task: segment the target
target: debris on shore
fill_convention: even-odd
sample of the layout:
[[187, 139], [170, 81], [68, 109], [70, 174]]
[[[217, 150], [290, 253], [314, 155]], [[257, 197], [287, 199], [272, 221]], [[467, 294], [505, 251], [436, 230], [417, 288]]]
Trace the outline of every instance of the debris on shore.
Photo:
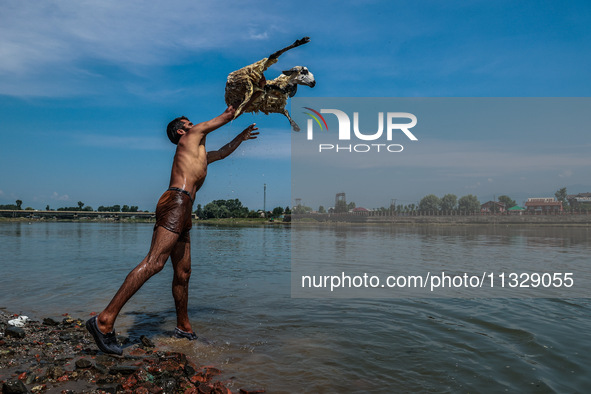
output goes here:
[[[182, 353], [160, 349], [148, 338], [143, 335], [137, 343], [130, 344], [128, 339], [123, 356], [112, 356], [104, 354], [97, 349], [91, 336], [85, 328], [83, 320], [73, 318], [66, 314], [60, 321], [45, 317], [42, 322], [33, 321], [0, 311], [0, 394], [25, 393], [179, 393], [233, 393], [224, 383], [215, 379], [222, 372], [215, 367], [199, 365]], [[238, 393], [261, 393], [265, 390], [239, 389]], [[22, 327], [7, 323], [14, 319], [26, 322]]]

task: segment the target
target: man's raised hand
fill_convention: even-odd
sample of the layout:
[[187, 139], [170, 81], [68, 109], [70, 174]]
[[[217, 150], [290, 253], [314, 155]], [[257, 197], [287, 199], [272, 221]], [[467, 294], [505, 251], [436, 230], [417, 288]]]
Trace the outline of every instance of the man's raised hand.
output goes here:
[[245, 141], [251, 139], [256, 139], [259, 133], [260, 132], [255, 132], [253, 131], [258, 130], [255, 123], [254, 123], [250, 125], [243, 131], [240, 134], [244, 142]]
[[234, 119], [236, 109], [231, 105], [226, 108], [226, 109], [220, 116], [225, 124], [226, 123], [227, 123]]

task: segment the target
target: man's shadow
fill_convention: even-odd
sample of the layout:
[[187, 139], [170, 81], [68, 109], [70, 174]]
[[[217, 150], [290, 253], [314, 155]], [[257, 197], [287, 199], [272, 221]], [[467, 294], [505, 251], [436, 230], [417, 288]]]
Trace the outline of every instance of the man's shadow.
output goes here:
[[[176, 325], [176, 315], [174, 309], [166, 309], [168, 310], [155, 311], [151, 312], [135, 311], [124, 312], [123, 315], [132, 318], [132, 324], [127, 330], [127, 337], [122, 342], [122, 347], [124, 348], [132, 346], [141, 342], [141, 337], [145, 336], [153, 342], [155, 338], [169, 337], [173, 337], [174, 329]], [[206, 320], [212, 315], [222, 311], [218, 308], [193, 306], [188, 311], [192, 321]]]

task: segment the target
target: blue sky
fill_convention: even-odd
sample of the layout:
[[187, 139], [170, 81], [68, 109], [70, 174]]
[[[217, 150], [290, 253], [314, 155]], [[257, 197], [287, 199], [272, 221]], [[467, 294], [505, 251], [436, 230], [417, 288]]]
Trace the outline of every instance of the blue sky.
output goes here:
[[[91, 206], [125, 204], [152, 210], [167, 185], [174, 148], [163, 132], [169, 120], [183, 114], [195, 122], [207, 120], [224, 111], [224, 86], [228, 73], [262, 58], [303, 36], [311, 36], [311, 43], [287, 53], [266, 74], [270, 78], [295, 65], [305, 65], [316, 75], [316, 88], [300, 87], [298, 97], [589, 97], [591, 90], [591, 28], [591, 7], [587, 1], [556, 2], [542, 1], [414, 1], [300, 1], [296, 2], [190, 1], [47, 1], [39, 3], [4, 0], [0, 20], [0, 204], [14, 203], [17, 198], [33, 208], [75, 206], [79, 200]], [[282, 115], [244, 115], [208, 137], [208, 149], [219, 147], [253, 121], [262, 129], [260, 139], [244, 143], [233, 156], [212, 165], [196, 202], [204, 204], [215, 199], [238, 198], [251, 209], [263, 208], [263, 184], [267, 184], [267, 208], [291, 205], [290, 128]], [[551, 148], [560, 150], [562, 167], [552, 172], [530, 173], [534, 193], [550, 195], [560, 187], [567, 186], [570, 192], [591, 192], [591, 181], [580, 163], [581, 150], [591, 148], [588, 130], [579, 130], [553, 141], [540, 141], [526, 149], [503, 152], [502, 160], [527, 164], [530, 154], [538, 158]], [[490, 175], [475, 172], [448, 178], [445, 187], [433, 184], [433, 193], [477, 194], [482, 202], [496, 195], [515, 193], [518, 201], [527, 190], [497, 177], [494, 189], [489, 184]], [[477, 152], [494, 142], [502, 143], [508, 136], [473, 133], [467, 140], [464, 132], [436, 137], [438, 141]], [[401, 200], [416, 202], [427, 190], [429, 167], [413, 166], [412, 182], [402, 174], [393, 174], [392, 182], [407, 182]], [[329, 206], [336, 190], [324, 202], [320, 196], [309, 201]], [[577, 167], [569, 168], [567, 161], [572, 152], [577, 155]]]

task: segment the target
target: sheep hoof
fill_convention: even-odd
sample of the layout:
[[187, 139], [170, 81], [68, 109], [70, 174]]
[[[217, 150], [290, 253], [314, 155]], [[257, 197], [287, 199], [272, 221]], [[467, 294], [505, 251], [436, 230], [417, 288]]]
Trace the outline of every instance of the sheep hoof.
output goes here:
[[297, 40], [294, 44], [295, 46], [299, 46], [307, 43], [310, 42], [310, 38], [308, 37], [304, 37], [301, 39]]

